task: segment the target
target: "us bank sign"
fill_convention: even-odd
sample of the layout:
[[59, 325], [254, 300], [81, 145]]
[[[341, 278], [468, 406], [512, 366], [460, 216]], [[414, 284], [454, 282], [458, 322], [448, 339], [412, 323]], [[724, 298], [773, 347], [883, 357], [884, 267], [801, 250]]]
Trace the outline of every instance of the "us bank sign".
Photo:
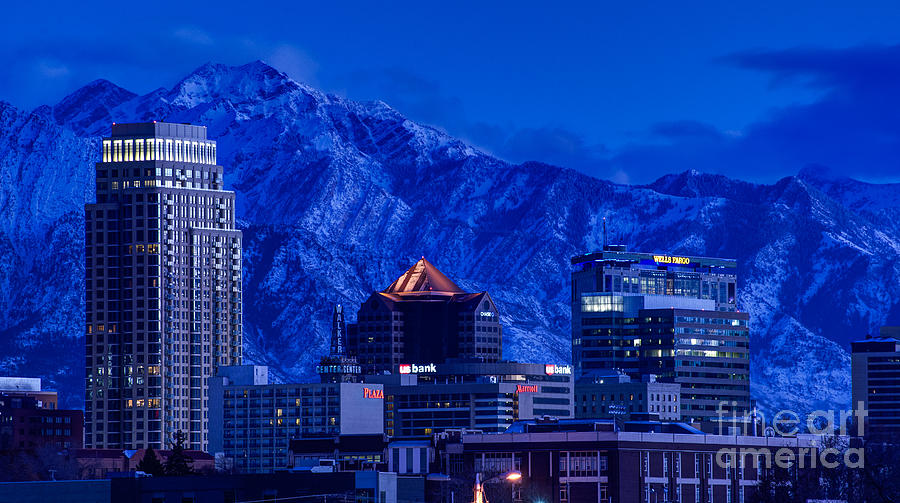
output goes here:
[[550, 375], [572, 375], [572, 367], [569, 365], [565, 365], [545, 364], [545, 374]]

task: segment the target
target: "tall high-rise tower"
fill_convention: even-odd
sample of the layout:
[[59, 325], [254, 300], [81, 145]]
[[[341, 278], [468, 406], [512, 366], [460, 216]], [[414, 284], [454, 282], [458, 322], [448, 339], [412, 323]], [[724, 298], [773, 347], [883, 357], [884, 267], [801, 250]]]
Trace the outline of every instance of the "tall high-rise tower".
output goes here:
[[204, 126], [155, 122], [113, 125], [111, 136], [102, 140], [102, 160], [96, 164], [96, 203], [85, 206], [86, 278], [86, 338], [85, 446], [91, 448], [165, 448], [175, 432], [183, 431], [192, 449], [208, 448], [207, 381], [220, 365], [239, 365], [242, 359], [241, 232], [235, 229], [235, 194], [223, 189], [223, 167], [216, 164], [216, 142], [207, 139]]

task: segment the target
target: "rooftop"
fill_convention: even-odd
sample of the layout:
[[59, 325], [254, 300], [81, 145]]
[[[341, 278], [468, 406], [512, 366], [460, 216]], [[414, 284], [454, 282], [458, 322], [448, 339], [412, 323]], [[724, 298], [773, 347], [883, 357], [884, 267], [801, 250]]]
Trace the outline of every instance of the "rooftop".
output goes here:
[[461, 294], [465, 292], [431, 263], [423, 257], [382, 292], [388, 294], [399, 294], [436, 293]]
[[596, 251], [573, 257], [571, 261], [572, 266], [594, 262], [603, 262], [612, 263], [616, 262], [656, 266], [676, 266], [694, 269], [714, 267], [719, 268], [734, 269], [738, 266], [736, 260], [719, 258], [682, 255], [673, 255], [661, 253], [628, 252], [624, 246], [615, 245], [606, 247], [602, 250]]

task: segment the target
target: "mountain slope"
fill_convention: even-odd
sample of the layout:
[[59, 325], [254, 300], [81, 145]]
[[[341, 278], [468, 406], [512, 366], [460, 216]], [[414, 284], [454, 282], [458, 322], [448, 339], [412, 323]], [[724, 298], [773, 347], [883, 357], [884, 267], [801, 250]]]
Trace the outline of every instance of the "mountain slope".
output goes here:
[[[381, 102], [357, 103], [316, 91], [257, 61], [240, 67], [204, 65], [173, 87], [138, 96], [107, 83], [87, 85], [58, 104], [29, 114], [7, 107], [0, 123], [0, 138], [11, 146], [1, 159], [0, 214], [17, 218], [0, 228], [1, 257], [22, 257], [0, 261], [0, 306], [21, 306], [16, 313], [0, 312], [0, 372], [33, 372], [43, 355], [32, 344], [36, 339], [77, 349], [82, 328], [82, 206], [91, 196], [98, 135], [108, 134], [110, 122], [158, 120], [204, 124], [219, 145], [219, 159], [226, 169], [226, 185], [238, 192], [238, 217], [245, 234], [245, 353], [250, 360], [272, 366], [274, 375], [284, 379], [306, 378], [327, 344], [330, 304], [341, 301], [353, 310], [373, 289], [382, 289], [423, 254], [464, 289], [490, 291], [501, 310], [507, 336], [505, 356], [528, 361], [567, 361], [569, 357], [569, 257], [600, 247], [602, 219], [607, 217], [612, 235], [633, 249], [736, 258], [739, 262], [740, 307], [752, 315], [753, 393], [764, 407], [825, 408], [849, 403], [849, 341], [898, 314], [898, 230], [880, 200], [899, 197], [896, 186], [868, 186], [852, 180], [822, 181], [802, 174], [766, 186], [690, 172], [667, 176], [648, 186], [622, 186], [538, 162], [512, 166], [427, 126], [416, 124]], [[66, 391], [80, 395], [80, 351], [53, 356], [53, 366], [75, 369], [54, 381]], [[41, 191], [47, 196], [29, 206], [7, 205]], [[43, 160], [43, 151], [66, 153], [57, 163]], [[22, 128], [30, 120], [41, 127]]]

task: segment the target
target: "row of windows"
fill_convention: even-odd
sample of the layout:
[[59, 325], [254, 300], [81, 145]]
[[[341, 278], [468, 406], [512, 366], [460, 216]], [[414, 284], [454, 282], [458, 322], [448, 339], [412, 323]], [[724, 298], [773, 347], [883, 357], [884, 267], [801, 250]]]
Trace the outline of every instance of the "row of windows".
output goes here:
[[159, 161], [192, 162], [193, 163], [216, 164], [216, 146], [215, 142], [149, 138], [146, 139], [104, 140], [102, 146], [102, 158], [104, 162]]

